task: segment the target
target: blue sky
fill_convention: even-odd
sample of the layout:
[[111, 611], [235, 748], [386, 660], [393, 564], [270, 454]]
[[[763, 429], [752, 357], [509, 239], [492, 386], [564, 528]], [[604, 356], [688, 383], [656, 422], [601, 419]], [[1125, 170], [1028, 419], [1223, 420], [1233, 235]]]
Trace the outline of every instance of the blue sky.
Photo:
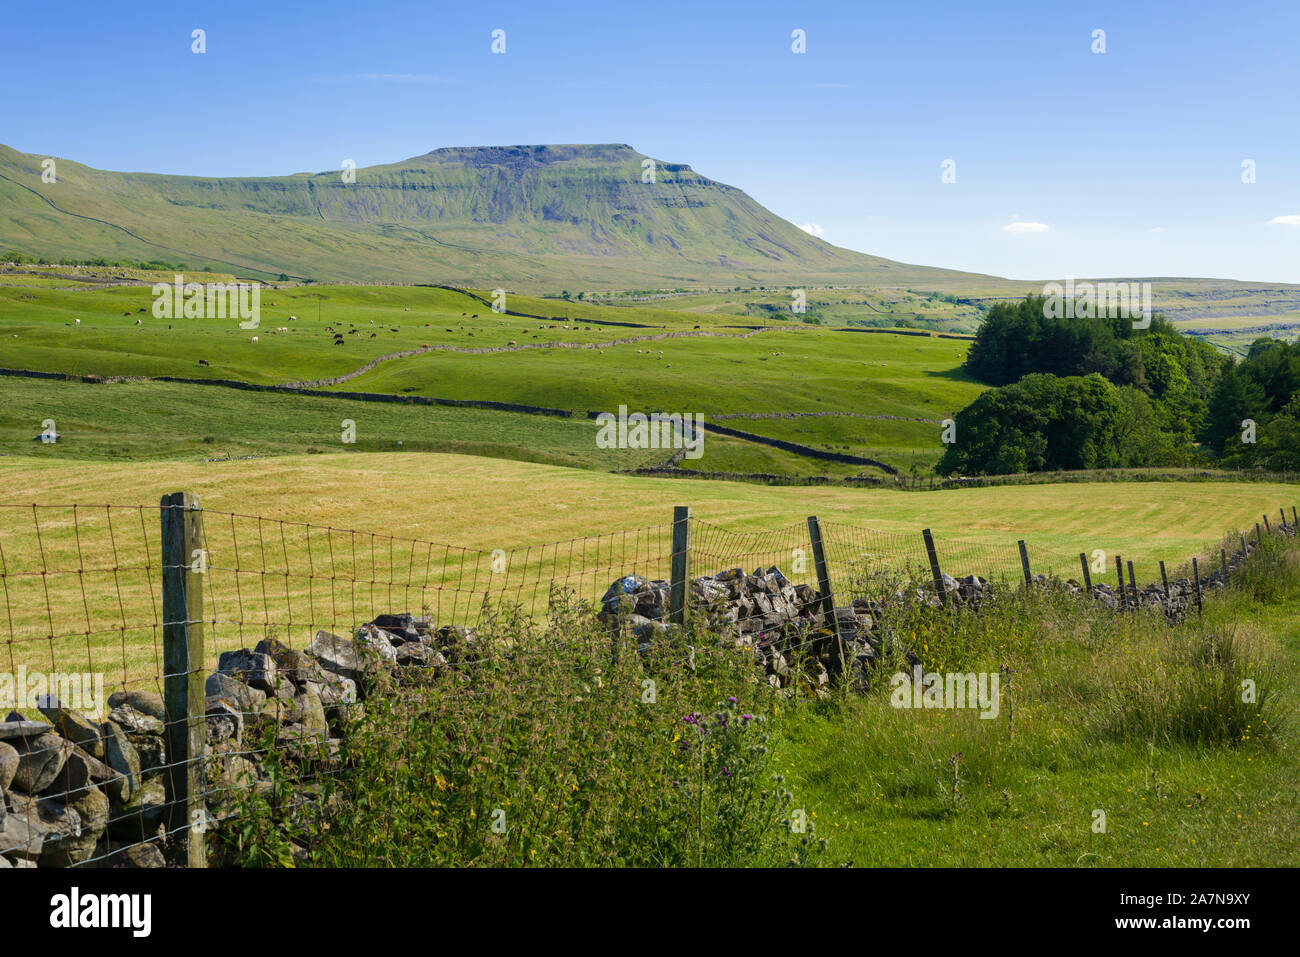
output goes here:
[[[1103, 2], [904, 3], [831, 2], [647, 4], [641, 3], [248, 2], [8, 3], [0, 24], [5, 93], [0, 103], [0, 141], [23, 151], [64, 157], [102, 168], [207, 175], [272, 175], [392, 162], [444, 146], [618, 141], [743, 189], [781, 216], [820, 228], [826, 241], [888, 258], [1030, 279], [1076, 276], [1201, 276], [1300, 282], [1300, 2]], [[206, 30], [207, 53], [191, 53], [191, 30]], [[506, 30], [506, 54], [491, 54], [491, 31]], [[806, 31], [806, 54], [790, 50], [794, 29]], [[1091, 52], [1096, 29], [1105, 30], [1106, 53]], [[1242, 183], [1243, 161], [1255, 162], [1256, 182]], [[945, 159], [955, 162], [956, 182], [941, 182]]]

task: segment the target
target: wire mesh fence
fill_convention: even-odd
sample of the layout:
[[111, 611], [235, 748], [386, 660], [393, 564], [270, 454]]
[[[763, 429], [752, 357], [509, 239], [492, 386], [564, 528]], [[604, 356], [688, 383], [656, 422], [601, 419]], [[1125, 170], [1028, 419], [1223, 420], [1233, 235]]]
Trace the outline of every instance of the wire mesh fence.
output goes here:
[[[1050, 544], [886, 531], [815, 518], [771, 529], [735, 530], [679, 511], [662, 525], [490, 551], [412, 538], [199, 508], [196, 500], [178, 494], [159, 506], [0, 505], [0, 669], [0, 832], [0, 858], [19, 866], [202, 865], [204, 831], [235, 811], [237, 794], [264, 787], [267, 754], [285, 752], [320, 777], [341, 771], [340, 740], [372, 657], [407, 670], [469, 663], [475, 631], [503, 610], [521, 619], [542, 620], [571, 604], [644, 640], [693, 616], [782, 668], [788, 656], [835, 647], [842, 659], [847, 639], [837, 609], [911, 583], [945, 596], [963, 575], [1014, 587], [1032, 576], [1079, 580], [1090, 566], [1117, 578], [1124, 558]], [[1259, 533], [1295, 532], [1294, 509]], [[1206, 549], [1201, 568], [1212, 568], [1218, 550]]]

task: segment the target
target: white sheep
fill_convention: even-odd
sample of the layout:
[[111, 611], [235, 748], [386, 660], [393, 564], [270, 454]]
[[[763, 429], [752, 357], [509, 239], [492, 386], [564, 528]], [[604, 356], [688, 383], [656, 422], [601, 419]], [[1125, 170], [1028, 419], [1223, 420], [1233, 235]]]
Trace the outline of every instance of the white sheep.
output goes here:
[[259, 342], [259, 337], [255, 336], [251, 337], [251, 342], [255, 344]]

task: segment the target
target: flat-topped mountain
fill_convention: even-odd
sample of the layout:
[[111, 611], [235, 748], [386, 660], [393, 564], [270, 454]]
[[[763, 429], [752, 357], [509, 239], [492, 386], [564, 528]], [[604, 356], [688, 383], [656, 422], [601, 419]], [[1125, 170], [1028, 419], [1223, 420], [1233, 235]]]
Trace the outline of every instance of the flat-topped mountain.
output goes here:
[[623, 144], [443, 148], [390, 165], [262, 178], [208, 178], [97, 170], [68, 160], [55, 159], [56, 183], [42, 181], [43, 157], [0, 146], [0, 248], [53, 259], [127, 259], [205, 265], [250, 276], [381, 282], [435, 282], [521, 289], [582, 288], [655, 288], [728, 284], [936, 283], [972, 275], [909, 265], [832, 246], [775, 215], [736, 187], [707, 178], [684, 164], [655, 160]]

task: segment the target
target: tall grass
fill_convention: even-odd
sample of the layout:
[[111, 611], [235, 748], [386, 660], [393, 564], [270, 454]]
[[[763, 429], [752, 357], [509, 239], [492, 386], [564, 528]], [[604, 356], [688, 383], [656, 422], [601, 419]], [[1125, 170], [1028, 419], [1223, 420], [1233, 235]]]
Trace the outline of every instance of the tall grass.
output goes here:
[[1092, 722], [1100, 733], [1121, 742], [1144, 741], [1157, 745], [1182, 744], [1234, 746], [1252, 740], [1271, 743], [1277, 732], [1277, 719], [1269, 717], [1269, 703], [1277, 677], [1272, 669], [1256, 656], [1235, 631], [1212, 628], [1191, 628], [1182, 633], [1171, 633], [1162, 648], [1146, 644], [1136, 647], [1130, 665], [1117, 675], [1111, 690], [1101, 698]]
[[1300, 598], [1300, 550], [1296, 546], [1295, 540], [1279, 536], [1269, 536], [1262, 539], [1249, 558], [1229, 579], [1232, 590], [1260, 603], [1274, 605]]
[[743, 866], [812, 863], [821, 847], [804, 822], [808, 816], [769, 765], [768, 722], [782, 709], [782, 696], [764, 681], [747, 655], [719, 646], [716, 638], [662, 640], [646, 650], [593, 624], [588, 608], [560, 607], [544, 628], [505, 613], [481, 627], [475, 647], [452, 674], [371, 698], [366, 718], [350, 730], [348, 753], [355, 766], [315, 851], [314, 862], [325, 865], [439, 866]]

